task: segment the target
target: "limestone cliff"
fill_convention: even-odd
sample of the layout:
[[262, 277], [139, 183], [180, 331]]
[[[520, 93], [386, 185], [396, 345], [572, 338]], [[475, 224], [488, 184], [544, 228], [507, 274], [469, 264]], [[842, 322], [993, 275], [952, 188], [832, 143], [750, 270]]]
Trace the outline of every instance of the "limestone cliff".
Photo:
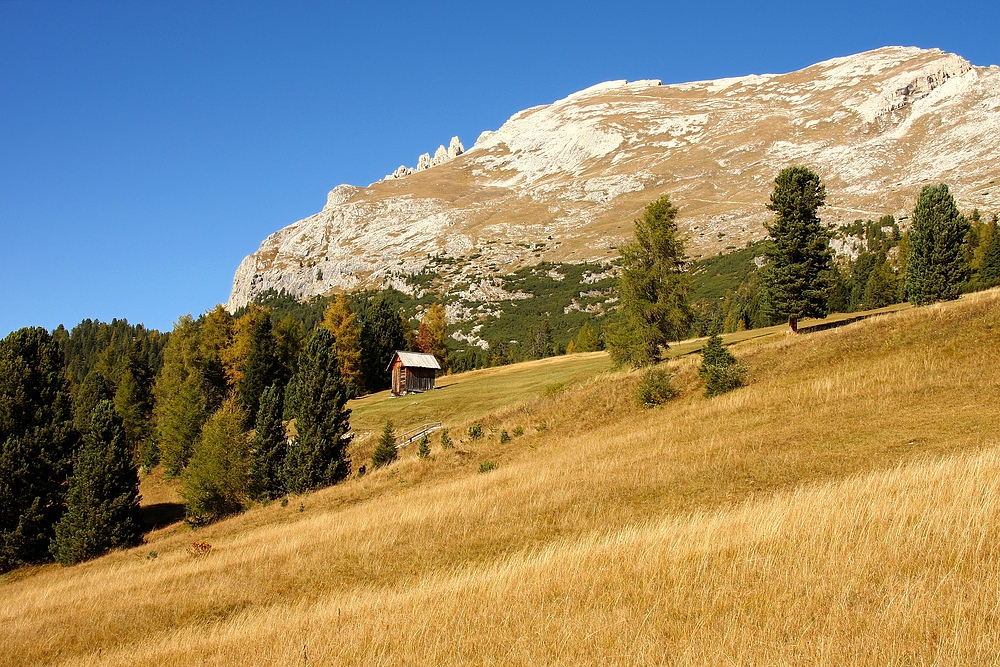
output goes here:
[[495, 275], [543, 260], [566, 262], [603, 261], [615, 256], [614, 246], [631, 233], [633, 219], [649, 201], [667, 192], [681, 209], [680, 225], [689, 237], [689, 253], [696, 257], [762, 237], [768, 213], [764, 207], [778, 169], [797, 163], [820, 173], [830, 194], [823, 219], [835, 223], [890, 213], [905, 218], [923, 184], [949, 182], [962, 208], [1000, 209], [996, 156], [1000, 154], [1000, 68], [972, 66], [961, 57], [936, 50], [890, 47], [820, 63], [796, 72], [667, 85], [652, 81], [602, 83], [553, 103], [518, 112], [496, 131], [483, 133], [467, 152], [458, 140], [420, 158], [417, 169], [404, 167], [366, 188], [343, 185], [333, 188], [322, 211], [273, 233], [237, 269], [228, 306], [235, 309], [266, 289], [283, 289], [300, 297], [369, 285], [403, 285], [402, 277], [424, 269], [431, 257], [472, 259], [460, 277], [468, 289], [490, 290]]

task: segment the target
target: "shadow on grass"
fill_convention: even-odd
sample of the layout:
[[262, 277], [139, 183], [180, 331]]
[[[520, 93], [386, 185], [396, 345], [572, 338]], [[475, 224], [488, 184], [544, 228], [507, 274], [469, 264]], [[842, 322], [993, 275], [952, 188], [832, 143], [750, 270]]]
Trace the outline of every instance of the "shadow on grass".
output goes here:
[[141, 508], [141, 517], [147, 530], [153, 530], [173, 524], [184, 519], [185, 513], [184, 503], [159, 503], [146, 506]]

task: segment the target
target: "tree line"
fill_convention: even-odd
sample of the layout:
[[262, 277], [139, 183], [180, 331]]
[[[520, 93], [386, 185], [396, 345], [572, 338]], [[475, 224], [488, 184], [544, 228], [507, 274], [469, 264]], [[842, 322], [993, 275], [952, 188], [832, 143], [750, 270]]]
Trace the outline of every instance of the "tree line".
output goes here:
[[960, 212], [946, 184], [924, 186], [915, 204], [910, 227], [904, 234], [892, 215], [875, 222], [858, 221], [842, 231], [861, 238], [862, 247], [855, 258], [838, 263], [830, 245], [835, 232], [820, 221], [819, 209], [825, 205], [826, 190], [818, 175], [805, 167], [789, 167], [778, 173], [767, 208], [775, 214], [762, 249], [763, 264], [718, 304], [692, 304], [688, 298], [692, 279], [682, 237], [675, 222], [679, 211], [667, 195], [649, 204], [635, 224], [635, 238], [620, 249], [619, 309], [605, 327], [605, 338], [614, 363], [641, 366], [657, 362], [671, 342], [687, 337], [768, 326], [785, 320], [793, 333], [800, 318], [826, 316], [830, 311], [845, 312], [877, 308], [905, 301], [919, 305], [957, 298], [961, 293], [1000, 285], [1000, 236], [996, 214], [987, 222], [977, 209], [968, 218]]
[[0, 499], [0, 571], [52, 559], [68, 564], [140, 542], [143, 526], [139, 515], [138, 472], [162, 464], [165, 473], [181, 480], [188, 521], [199, 525], [259, 502], [332, 484], [350, 474], [348, 398], [389, 387], [386, 365], [396, 349], [417, 349], [445, 358], [445, 311], [439, 304], [427, 309], [415, 330], [384, 294], [339, 296], [328, 303], [311, 327], [291, 315], [253, 304], [232, 315], [220, 306], [197, 318], [183, 315], [166, 335], [118, 320], [106, 323], [86, 319], [71, 330], [18, 329], [0, 341]]

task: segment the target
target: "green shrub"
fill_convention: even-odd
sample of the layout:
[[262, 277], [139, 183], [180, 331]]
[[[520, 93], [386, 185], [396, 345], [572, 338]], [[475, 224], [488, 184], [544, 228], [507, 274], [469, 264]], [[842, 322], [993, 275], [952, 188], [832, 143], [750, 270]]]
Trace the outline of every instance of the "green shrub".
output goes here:
[[510, 442], [511, 438], [506, 429], [500, 431], [499, 438], [499, 443], [504, 444]]
[[392, 420], [387, 420], [384, 425], [382, 433], [379, 439], [378, 444], [372, 455], [372, 467], [376, 468], [388, 465], [396, 460], [398, 453], [396, 446], [394, 427]]
[[477, 422], [470, 426], [468, 430], [468, 434], [469, 438], [473, 440], [477, 440], [483, 437], [484, 432], [481, 424]]
[[496, 469], [498, 467], [496, 462], [488, 460], [481, 462], [478, 472], [481, 474], [489, 472]]
[[442, 448], [446, 449], [450, 449], [454, 447], [454, 444], [449, 434], [449, 429], [443, 429], [441, 433], [440, 442]]
[[714, 365], [706, 367], [706, 372], [703, 377], [706, 383], [706, 398], [729, 392], [743, 386], [746, 382], [746, 369], [744, 365], [737, 363], [728, 366]]
[[706, 397], [710, 397], [731, 391], [744, 385], [746, 381], [746, 369], [744, 365], [740, 364], [732, 354], [722, 346], [722, 338], [716, 334], [708, 340], [702, 350], [702, 362], [698, 370], [698, 374], [706, 383]]
[[653, 407], [661, 405], [675, 396], [676, 392], [671, 385], [672, 376], [666, 369], [655, 367], [645, 371], [636, 391], [636, 399], [643, 407]]
[[512, 430], [512, 435], [515, 437], [519, 437], [523, 435], [524, 433], [524, 428], [521, 426], [517, 426]]
[[423, 459], [427, 459], [430, 455], [430, 438], [426, 433], [420, 440], [418, 444], [417, 453], [418, 458]]

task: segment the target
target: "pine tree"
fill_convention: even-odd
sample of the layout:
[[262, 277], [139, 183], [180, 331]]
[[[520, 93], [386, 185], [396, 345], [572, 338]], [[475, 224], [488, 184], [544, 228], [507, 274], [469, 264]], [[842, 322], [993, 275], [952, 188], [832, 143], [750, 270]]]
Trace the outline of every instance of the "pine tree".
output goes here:
[[305, 340], [302, 325], [290, 316], [286, 316], [279, 323], [274, 331], [277, 354], [282, 372], [282, 384], [287, 385], [288, 380], [296, 373], [298, 357], [304, 346]]
[[553, 343], [548, 318], [543, 318], [541, 324], [534, 331], [531, 339], [529, 342], [529, 354], [530, 358], [537, 359], [545, 358], [553, 355]]
[[333, 484], [350, 473], [350, 461], [347, 454], [350, 410], [346, 408], [347, 394], [336, 357], [333, 338], [326, 329], [318, 327], [300, 357], [298, 372], [289, 383], [288, 393], [296, 423], [297, 434], [289, 445], [283, 471], [283, 476], [286, 490], [294, 494]]
[[205, 524], [227, 515], [241, 511], [249, 497], [249, 470], [250, 452], [248, 436], [242, 428], [246, 417], [236, 399], [227, 399], [223, 404], [206, 422], [182, 477], [183, 484], [181, 494], [186, 503], [186, 517], [188, 522], [196, 526]]
[[990, 239], [983, 255], [982, 262], [979, 272], [979, 279], [983, 286], [988, 287], [1000, 285], [1000, 233], [996, 232], [997, 223], [995, 219], [992, 223], [993, 229]]
[[423, 459], [429, 458], [431, 452], [430, 447], [430, 440], [429, 435], [425, 434], [418, 443], [417, 452], [418, 458]]
[[341, 374], [348, 389], [349, 396], [353, 398], [363, 393], [365, 389], [361, 366], [362, 350], [360, 342], [360, 334], [356, 318], [342, 293], [325, 309], [322, 324], [333, 336], [337, 359], [340, 367]]
[[284, 393], [280, 385], [271, 385], [262, 393], [256, 420], [256, 428], [250, 444], [251, 456], [250, 463], [251, 497], [256, 500], [267, 500], [276, 498], [284, 493], [282, 472], [287, 451], [287, 442], [285, 428], [282, 418]]
[[393, 307], [384, 294], [380, 294], [362, 305], [358, 313], [358, 321], [362, 353], [361, 364], [364, 385], [367, 391], [377, 391], [389, 388], [391, 380], [386, 368], [396, 350], [407, 349], [407, 328], [402, 320], [397, 308]]
[[95, 369], [90, 371], [82, 383], [76, 386], [73, 395], [73, 418], [74, 426], [79, 433], [84, 434], [89, 432], [94, 408], [103, 400], [113, 400], [115, 393], [115, 389], [105, 377], [101, 371]]
[[736, 358], [723, 347], [721, 336], [715, 335], [708, 339], [701, 352], [702, 362], [698, 370], [698, 374], [706, 383], [706, 396], [710, 397], [736, 389], [744, 384], [746, 375], [745, 368], [737, 362]]
[[251, 327], [249, 348], [237, 386], [238, 396], [248, 421], [245, 426], [249, 429], [255, 422], [262, 393], [268, 387], [281, 381], [282, 370], [277, 355], [275, 339], [273, 335], [270, 317], [265, 316], [257, 319]]
[[896, 296], [898, 292], [897, 279], [888, 263], [884, 261], [875, 266], [869, 276], [864, 288], [862, 300], [862, 308], [867, 310], [881, 308], [896, 303]]
[[774, 223], [766, 226], [770, 237], [764, 250], [769, 263], [765, 266], [765, 278], [768, 312], [775, 317], [787, 317], [790, 331], [797, 332], [797, 321], [804, 316], [826, 316], [832, 252], [829, 246], [830, 232], [821, 223], [817, 213], [819, 208], [824, 205], [826, 193], [818, 175], [804, 167], [788, 167], [779, 173], [767, 208], [777, 214]]
[[635, 240], [620, 249], [622, 268], [618, 286], [621, 303], [621, 316], [618, 323], [608, 332], [608, 345], [611, 356], [616, 365], [629, 364], [636, 366], [651, 364], [659, 359], [661, 348], [667, 348], [669, 341], [678, 340], [687, 330], [692, 314], [688, 299], [688, 277], [685, 271], [684, 243], [678, 231], [676, 221], [678, 209], [672, 205], [669, 196], [665, 195], [646, 206], [641, 218], [635, 221]]
[[575, 349], [576, 352], [591, 352], [601, 350], [601, 342], [599, 337], [589, 322], [584, 322], [577, 335]]
[[208, 416], [204, 408], [204, 400], [201, 388], [201, 377], [196, 370], [182, 383], [177, 394], [161, 407], [158, 417], [158, 442], [160, 458], [169, 475], [179, 475], [187, 465], [193, 453], [200, 431]]
[[121, 417], [128, 442], [134, 453], [139, 454], [145, 468], [151, 468], [158, 460], [158, 452], [152, 438], [153, 387], [153, 376], [139, 341], [133, 341], [123, 362], [123, 370], [114, 397], [115, 409]]
[[963, 244], [969, 229], [969, 223], [959, 211], [947, 185], [924, 186], [915, 207], [909, 237], [909, 252], [906, 263], [905, 283], [908, 301], [917, 305], [958, 298], [962, 284], [969, 276], [969, 265], [965, 256]]
[[372, 469], [388, 465], [397, 459], [398, 453], [393, 422], [388, 419], [385, 423], [376, 448], [373, 453], [372, 458]]
[[71, 471], [72, 457], [79, 441], [79, 435], [73, 426], [68, 382], [64, 373], [62, 352], [58, 344], [44, 328], [25, 328], [13, 332], [0, 341], [0, 573], [24, 563], [38, 562], [49, 559], [48, 545], [54, 534], [54, 527], [64, 511], [65, 484]]
[[55, 527], [55, 536], [48, 548], [59, 563], [66, 566], [99, 556], [113, 549], [134, 546], [140, 543], [142, 538], [138, 473], [133, 460], [133, 452], [122, 421], [110, 401], [104, 400], [93, 410], [91, 427], [83, 439], [84, 444], [77, 457], [66, 498], [66, 511]]
[[706, 372], [705, 369], [710, 366], [719, 365], [728, 366], [736, 363], [736, 359], [723, 345], [722, 337], [715, 335], [707, 340], [701, 351], [702, 362], [699, 368], [699, 376], [704, 377]]

